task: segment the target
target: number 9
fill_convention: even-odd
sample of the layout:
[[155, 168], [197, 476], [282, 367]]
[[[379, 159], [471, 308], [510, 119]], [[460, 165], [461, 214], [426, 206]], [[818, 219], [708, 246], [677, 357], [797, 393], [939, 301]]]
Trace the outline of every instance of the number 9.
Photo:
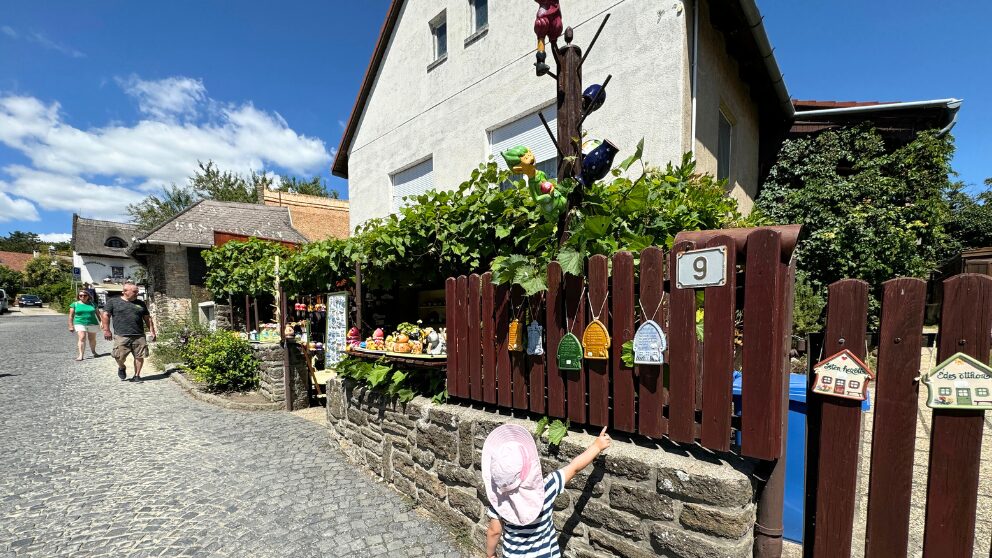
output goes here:
[[699, 280], [704, 280], [707, 274], [707, 261], [705, 257], [698, 257], [692, 261], [693, 270], [697, 272], [697, 273], [693, 275], [694, 279]]

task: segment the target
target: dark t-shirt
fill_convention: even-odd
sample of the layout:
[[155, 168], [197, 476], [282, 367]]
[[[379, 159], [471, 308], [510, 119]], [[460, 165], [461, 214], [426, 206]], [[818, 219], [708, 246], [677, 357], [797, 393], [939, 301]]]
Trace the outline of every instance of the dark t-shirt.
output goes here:
[[150, 315], [145, 304], [142, 300], [136, 300], [131, 302], [119, 297], [108, 299], [104, 310], [112, 319], [113, 330], [116, 335], [127, 336], [144, 336], [144, 329], [143, 316]]

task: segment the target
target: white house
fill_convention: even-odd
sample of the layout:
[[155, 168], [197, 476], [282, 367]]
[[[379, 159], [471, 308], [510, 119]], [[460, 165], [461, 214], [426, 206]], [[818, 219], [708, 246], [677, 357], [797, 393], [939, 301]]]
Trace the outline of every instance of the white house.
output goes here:
[[101, 298], [108, 293], [119, 293], [125, 280], [136, 280], [140, 278], [143, 269], [140, 263], [129, 255], [126, 251], [134, 236], [138, 234], [138, 228], [131, 224], [82, 218], [74, 213], [72, 235], [73, 267], [79, 269], [79, 282], [93, 284]]
[[[333, 165], [333, 174], [349, 179], [352, 229], [367, 220], [397, 211], [403, 196], [435, 188], [455, 188], [477, 165], [506, 148], [525, 143], [534, 151], [545, 170], [554, 170], [556, 153], [536, 114], [541, 110], [555, 129], [556, 87], [553, 78], [535, 76], [534, 62], [537, 42], [533, 29], [537, 3], [522, 0], [489, 4], [486, 0], [393, 0]], [[576, 44], [586, 49], [606, 12], [612, 16], [582, 69], [584, 86], [601, 82], [612, 73], [606, 104], [583, 125], [592, 137], [609, 139], [621, 149], [620, 159], [631, 153], [642, 136], [645, 140], [645, 159], [656, 166], [680, 160], [683, 153], [694, 150], [700, 170], [728, 179], [728, 190], [749, 212], [760, 181], [791, 122], [793, 109], [753, 0], [613, 0], [561, 0], [564, 25], [574, 27]]]

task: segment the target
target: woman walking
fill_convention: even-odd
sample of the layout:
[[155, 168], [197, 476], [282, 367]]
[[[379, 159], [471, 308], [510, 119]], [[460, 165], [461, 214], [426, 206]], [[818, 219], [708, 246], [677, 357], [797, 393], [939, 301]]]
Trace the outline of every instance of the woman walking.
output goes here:
[[83, 361], [85, 345], [88, 338], [93, 357], [99, 356], [96, 351], [96, 336], [100, 329], [100, 317], [96, 302], [92, 301], [90, 294], [87, 290], [79, 290], [76, 300], [69, 307], [69, 331], [75, 333], [78, 339], [77, 346], [77, 356], [76, 361]]

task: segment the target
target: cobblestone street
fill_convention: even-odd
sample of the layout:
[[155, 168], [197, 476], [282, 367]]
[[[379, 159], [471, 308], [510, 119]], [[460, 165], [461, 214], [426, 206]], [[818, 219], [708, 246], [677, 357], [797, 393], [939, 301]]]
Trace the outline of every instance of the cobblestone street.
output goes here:
[[[246, 412], [225, 410], [188, 398], [174, 382], [147, 369], [144, 383], [120, 382], [110, 356], [73, 362], [75, 338], [66, 330], [64, 316], [0, 316], [0, 539], [0, 557], [111, 556], [236, 556], [241, 557], [400, 556], [463, 557], [449, 533], [414, 509], [397, 493], [373, 482], [351, 466], [321, 426], [284, 412]], [[110, 343], [101, 340], [97, 350], [109, 354]]]

